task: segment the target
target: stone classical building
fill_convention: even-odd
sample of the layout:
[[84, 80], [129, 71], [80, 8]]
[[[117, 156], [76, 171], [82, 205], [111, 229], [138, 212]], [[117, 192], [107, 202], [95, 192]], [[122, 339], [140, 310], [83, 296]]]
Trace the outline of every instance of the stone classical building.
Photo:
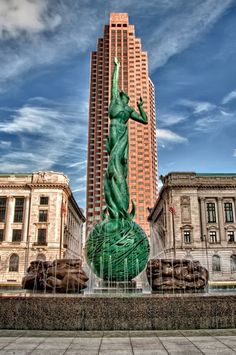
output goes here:
[[148, 218], [150, 223], [152, 246], [152, 256], [184, 258], [188, 258], [200, 261], [210, 272], [210, 280], [236, 280], [236, 174], [199, 174], [192, 172], [172, 172], [162, 178], [163, 185], [160, 192], [158, 199]]
[[30, 174], [0, 174], [0, 285], [12, 285], [21, 283], [22, 278], [30, 262], [37, 259], [48, 260], [52, 260], [58, 258], [76, 258], [82, 255], [82, 229], [85, 218], [81, 210], [75, 201], [69, 186], [69, 180], [63, 173], [47, 172], [39, 172]]

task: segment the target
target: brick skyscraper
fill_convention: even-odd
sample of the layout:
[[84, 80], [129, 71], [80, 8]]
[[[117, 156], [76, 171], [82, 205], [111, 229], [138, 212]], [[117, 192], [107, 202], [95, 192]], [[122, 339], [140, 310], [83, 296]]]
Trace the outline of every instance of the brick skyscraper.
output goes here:
[[108, 110], [110, 101], [111, 77], [114, 67], [114, 56], [121, 62], [119, 89], [128, 92], [130, 99], [129, 105], [137, 109], [137, 102], [141, 95], [144, 101], [144, 109], [148, 116], [149, 125], [143, 125], [130, 120], [128, 124], [129, 132], [129, 158], [128, 163], [129, 167], [128, 178], [130, 197], [136, 203], [136, 214], [135, 221], [149, 234], [149, 225], [147, 221], [148, 208], [154, 205], [157, 195], [157, 162], [156, 139], [155, 102], [154, 86], [148, 75], [148, 66], [147, 53], [142, 51], [140, 39], [135, 37], [134, 25], [129, 25], [128, 13], [110, 13], [110, 24], [104, 26], [104, 38], [98, 39], [97, 52], [92, 52], [91, 60], [89, 123], [88, 146], [87, 185], [87, 232], [96, 223], [101, 220], [102, 212], [105, 206], [103, 187], [103, 178], [107, 167], [108, 157], [105, 144], [109, 128], [109, 121]]

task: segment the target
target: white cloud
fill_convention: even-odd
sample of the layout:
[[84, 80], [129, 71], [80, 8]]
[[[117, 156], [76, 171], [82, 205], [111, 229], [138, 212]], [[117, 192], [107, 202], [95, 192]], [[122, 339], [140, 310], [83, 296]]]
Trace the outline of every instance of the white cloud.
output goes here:
[[85, 167], [87, 163], [87, 160], [83, 161], [81, 161], [71, 164], [68, 165], [69, 168], [76, 167], [82, 167], [80, 166]]
[[0, 157], [0, 164], [1, 162], [0, 171], [3, 173], [13, 173], [24, 172], [28, 172], [27, 167], [28, 169], [28, 165], [26, 164], [12, 163], [2, 162], [2, 160]]
[[234, 149], [233, 152], [233, 157], [236, 157], [236, 149]]
[[77, 192], [81, 192], [86, 190], [86, 186], [82, 186], [82, 187], [72, 190], [73, 193]]
[[163, 127], [164, 125], [165, 127], [175, 125], [186, 120], [187, 116], [182, 115], [174, 113], [167, 113], [161, 114], [161, 112], [158, 116], [159, 122], [161, 122]]
[[83, 175], [85, 176], [82, 176], [76, 179], [76, 183], [82, 183], [86, 182], [87, 176], [88, 175]]
[[[5, 0], [0, 7], [3, 18], [5, 10], [7, 18], [13, 18], [12, 21], [4, 20], [0, 32], [1, 49], [0, 56], [0, 78], [1, 90], [4, 91], [13, 78], [19, 77], [24, 73], [29, 71], [33, 68], [52, 64], [58, 61], [64, 61], [68, 58], [86, 51], [90, 45], [96, 46], [96, 39], [102, 24], [101, 20], [104, 16], [99, 7], [92, 8], [85, 2], [76, 2], [72, 0], [53, 2], [46, 0], [37, 1], [37, 0]], [[28, 7], [32, 10], [33, 14], [31, 20], [28, 11]], [[25, 16], [29, 17], [28, 22], [21, 19]], [[11, 9], [10, 4], [15, 4], [15, 10]], [[3, 37], [11, 38], [11, 41], [6, 41]]]
[[[6, 121], [0, 125], [0, 131], [7, 133], [12, 133], [25, 132], [37, 134], [38, 133], [42, 133], [43, 130], [48, 131], [49, 128], [52, 132], [59, 120], [59, 123], [62, 119], [62, 113], [51, 109], [46, 108], [27, 106], [25, 106], [16, 111], [16, 112], [12, 117], [12, 121]], [[65, 132], [61, 131], [61, 132], [57, 131], [57, 135], [59, 133], [63, 135]]]
[[165, 22], [161, 25], [153, 32], [148, 44], [151, 70], [164, 65], [173, 56], [181, 52], [194, 42], [220, 18], [233, 2], [232, 0], [219, 1], [217, 0], [204, 0], [206, 1], [198, 2], [194, 1], [189, 3], [180, 9], [182, 12], [177, 14], [175, 13], [172, 18], [168, 17]]
[[169, 143], [187, 143], [188, 141], [188, 139], [173, 132], [173, 131], [165, 129], [157, 129], [157, 142], [160, 143], [164, 143], [162, 142]]
[[48, 7], [49, 3], [48, 0], [1, 0], [0, 5], [0, 38], [5, 39], [11, 37], [19, 37], [22, 33], [27, 34], [33, 34], [41, 32], [45, 30], [50, 30], [55, 28], [61, 21], [61, 17], [57, 14], [50, 16], [47, 12]]
[[224, 97], [222, 101], [222, 104], [226, 104], [230, 102], [231, 100], [236, 99], [236, 91], [233, 91], [231, 92]]
[[184, 99], [182, 100], [180, 100], [180, 104], [184, 105], [184, 106], [192, 108], [193, 112], [193, 114], [199, 114], [208, 112], [213, 110], [217, 107], [216, 105], [206, 101], [196, 101]]
[[[83, 126], [83, 120], [84, 112], [76, 111], [71, 111], [71, 107], [53, 106], [55, 107], [40, 107], [32, 106], [28, 104], [13, 112], [12, 116], [1, 120], [0, 130], [4, 135], [4, 137], [11, 136], [15, 143], [10, 148], [8, 152], [0, 157], [0, 171], [5, 172], [7, 167], [15, 172], [45, 170], [52, 170], [54, 165], [59, 165], [63, 166], [68, 165], [67, 161], [72, 161], [78, 158], [78, 153], [80, 150], [80, 146], [86, 138], [87, 131], [87, 127]], [[84, 164], [84, 159], [83, 159], [82, 164]]]
[[2, 149], [9, 148], [11, 146], [12, 142], [10, 141], [5, 141], [1, 140], [3, 141], [0, 140], [0, 148], [4, 148]]

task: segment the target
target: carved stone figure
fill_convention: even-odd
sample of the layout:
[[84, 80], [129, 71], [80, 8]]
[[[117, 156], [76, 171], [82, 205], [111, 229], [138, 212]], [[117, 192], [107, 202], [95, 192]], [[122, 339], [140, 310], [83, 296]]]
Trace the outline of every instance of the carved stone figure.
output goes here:
[[48, 261], [32, 261], [29, 266], [27, 270], [27, 275], [23, 278], [22, 282], [22, 286], [24, 289], [39, 290], [45, 290], [49, 291], [66, 293], [75, 292], [79, 292], [83, 289], [87, 287], [88, 278], [82, 268], [82, 263], [80, 259], [59, 259], [52, 262]]
[[148, 280], [151, 287], [153, 291], [174, 291], [172, 290], [181, 291], [188, 291], [188, 290], [192, 292], [203, 289], [207, 286], [208, 280], [208, 272], [206, 268], [200, 265], [199, 261], [195, 261], [184, 259], [151, 259], [148, 263], [146, 271]]

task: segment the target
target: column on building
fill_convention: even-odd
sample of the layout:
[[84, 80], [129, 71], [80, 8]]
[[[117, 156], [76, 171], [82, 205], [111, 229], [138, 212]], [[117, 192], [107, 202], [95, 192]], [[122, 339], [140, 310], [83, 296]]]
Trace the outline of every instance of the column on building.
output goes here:
[[207, 237], [206, 220], [206, 214], [205, 199], [204, 197], [200, 197], [200, 208], [201, 222], [201, 226], [202, 238]]
[[28, 223], [29, 215], [29, 203], [30, 199], [29, 196], [26, 196], [25, 198], [24, 211], [23, 228], [23, 241], [26, 242], [27, 242]]
[[226, 239], [226, 237], [224, 227], [224, 223], [223, 206], [223, 198], [219, 197], [217, 199], [218, 220], [219, 222], [219, 233], [220, 231], [219, 240], [221, 241], [225, 241]]
[[6, 220], [5, 231], [5, 241], [7, 242], [11, 242], [12, 240], [12, 225], [14, 213], [14, 197], [12, 196], [8, 196], [7, 199]]

